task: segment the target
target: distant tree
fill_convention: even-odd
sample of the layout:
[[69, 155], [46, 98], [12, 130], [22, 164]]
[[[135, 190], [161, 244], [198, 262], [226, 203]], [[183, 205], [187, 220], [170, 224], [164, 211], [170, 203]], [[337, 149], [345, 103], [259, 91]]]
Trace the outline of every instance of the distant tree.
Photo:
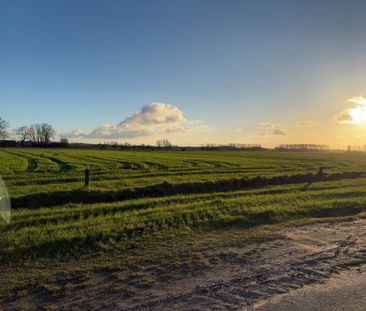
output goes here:
[[42, 123], [41, 126], [41, 143], [45, 145], [46, 147], [49, 144], [51, 139], [55, 137], [56, 133], [55, 129], [50, 125], [46, 123]]
[[24, 147], [24, 144], [26, 140], [30, 138], [30, 127], [28, 126], [21, 126], [21, 127], [17, 129], [17, 134], [20, 136], [22, 147]]
[[3, 146], [5, 145], [5, 141], [10, 135], [8, 130], [9, 126], [9, 123], [5, 120], [1, 118], [0, 119], [0, 138], [2, 139], [3, 145]]
[[51, 139], [55, 137], [56, 133], [55, 129], [50, 125], [46, 123], [41, 123], [43, 124], [34, 124], [30, 126], [29, 127], [28, 132], [29, 130], [29, 137], [35, 144], [40, 145], [48, 146], [51, 140]]
[[307, 144], [290, 144], [286, 145], [281, 145], [275, 148], [281, 150], [300, 151], [325, 151], [329, 150], [329, 146], [325, 145]]
[[69, 140], [66, 138], [61, 138], [60, 141], [60, 145], [65, 148], [68, 148], [69, 146]]
[[167, 139], [161, 139], [157, 141], [156, 142], [157, 147], [162, 148], [168, 148], [172, 147], [172, 143]]
[[40, 145], [42, 142], [42, 125], [40, 124], [35, 124], [34, 126], [36, 137], [36, 141], [34, 142], [38, 144], [36, 145]]
[[37, 142], [37, 134], [36, 130], [35, 125], [30, 125], [29, 128], [29, 139], [35, 143]]

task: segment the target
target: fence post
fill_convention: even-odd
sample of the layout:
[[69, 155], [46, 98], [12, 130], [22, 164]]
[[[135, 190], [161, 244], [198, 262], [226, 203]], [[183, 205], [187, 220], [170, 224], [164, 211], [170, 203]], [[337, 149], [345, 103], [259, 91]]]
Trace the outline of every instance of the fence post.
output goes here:
[[85, 171], [84, 186], [86, 189], [89, 185], [89, 181], [90, 171], [90, 167], [91, 166], [87, 165]]
[[325, 167], [321, 166], [317, 174], [318, 175], [324, 175], [324, 168]]

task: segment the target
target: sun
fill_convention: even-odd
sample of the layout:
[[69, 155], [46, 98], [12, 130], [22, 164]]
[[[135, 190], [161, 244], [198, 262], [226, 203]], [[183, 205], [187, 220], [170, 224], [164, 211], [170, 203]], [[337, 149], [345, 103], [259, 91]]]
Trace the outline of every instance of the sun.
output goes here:
[[365, 124], [366, 122], [366, 107], [362, 106], [358, 106], [360, 107], [356, 107], [349, 110], [349, 115], [350, 115], [352, 119], [352, 123], [357, 124]]

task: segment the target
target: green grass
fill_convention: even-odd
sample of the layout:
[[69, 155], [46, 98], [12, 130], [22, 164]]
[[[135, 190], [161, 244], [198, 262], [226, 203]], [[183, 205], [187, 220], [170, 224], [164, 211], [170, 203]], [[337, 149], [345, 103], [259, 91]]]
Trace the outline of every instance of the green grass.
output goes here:
[[[305, 189], [305, 184], [280, 185], [254, 189], [207, 193], [174, 195], [152, 198], [138, 198], [110, 203], [105, 203], [102, 196], [99, 202], [91, 204], [76, 204], [71, 202], [65, 205], [26, 207], [18, 206], [13, 211], [11, 224], [0, 223], [0, 261], [15, 261], [30, 258], [57, 257], [69, 257], [126, 247], [137, 237], [170, 230], [211, 230], [236, 226], [248, 228], [266, 224], [286, 222], [295, 219], [352, 215], [362, 212], [366, 206], [366, 180], [362, 178], [313, 183]], [[84, 165], [92, 165], [92, 179], [89, 191], [101, 192], [151, 186], [164, 182], [171, 184], [210, 182], [233, 179], [314, 173], [323, 165], [326, 173], [353, 172], [366, 172], [366, 157], [362, 154], [338, 153], [223, 152], [120, 151], [60, 150], [56, 149], [0, 149], [1, 172], [13, 199], [32, 200], [38, 193], [51, 197], [56, 193], [65, 193], [82, 189]]]

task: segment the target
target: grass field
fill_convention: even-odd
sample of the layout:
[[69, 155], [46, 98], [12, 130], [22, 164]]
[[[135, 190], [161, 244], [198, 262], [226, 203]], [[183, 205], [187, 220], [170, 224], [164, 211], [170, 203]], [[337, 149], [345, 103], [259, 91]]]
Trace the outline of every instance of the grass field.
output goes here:
[[[261, 229], [248, 230], [263, 225], [360, 215], [366, 210], [366, 158], [365, 154], [347, 153], [238, 152], [188, 151], [184, 152], [166, 151], [111, 151], [39, 149], [12, 149], [0, 149], [0, 173], [7, 184], [13, 202], [12, 219], [9, 224], [0, 223], [0, 262], [14, 267], [14, 273], [5, 275], [14, 280], [1, 289], [3, 295], [8, 295], [10, 288], [17, 288], [26, 281], [18, 279], [24, 266], [38, 267], [45, 260], [50, 260], [53, 264], [73, 260], [75, 267], [95, 267], [94, 256], [101, 256], [103, 264], [116, 269], [122, 265], [125, 274], [135, 275], [134, 281], [145, 282], [148, 275], [170, 276], [169, 271], [179, 271], [179, 267], [188, 265], [190, 270], [201, 269], [215, 259], [205, 257], [208, 244], [214, 247], [227, 243], [245, 243], [251, 239], [263, 238]], [[92, 170], [90, 188], [83, 189], [83, 173], [86, 165], [90, 165]], [[273, 185], [257, 182], [258, 176], [265, 180], [280, 176]], [[319, 180], [314, 177], [322, 165], [326, 177]], [[140, 267], [146, 274], [137, 274], [136, 262], [140, 262]], [[300, 180], [286, 178], [297, 174]], [[243, 188], [240, 180], [248, 180]], [[163, 262], [168, 269], [162, 272]], [[305, 183], [302, 175], [309, 179]], [[112, 259], [118, 254], [118, 261]]]
[[[348, 214], [362, 208], [366, 202], [364, 198], [366, 178], [338, 179], [334, 181], [315, 183], [305, 190], [302, 184], [285, 184], [269, 187], [229, 191], [220, 184], [206, 193], [204, 189], [197, 193], [187, 193], [160, 196], [159, 192], [153, 197], [138, 197], [131, 199], [106, 203], [111, 200], [104, 193], [114, 194], [113, 190], [120, 191], [125, 189], [151, 187], [164, 183], [173, 186], [184, 185], [191, 188], [196, 185], [246, 178], [316, 173], [321, 166], [325, 167], [325, 173], [366, 172], [366, 159], [363, 154], [323, 153], [232, 152], [106, 151], [26, 149], [6, 149], [0, 151], [0, 172], [7, 184], [12, 200], [19, 203], [14, 206], [11, 224], [1, 224], [0, 253], [2, 260], [34, 256], [49, 256], [73, 252], [94, 251], [111, 247], [134, 236], [147, 232], [186, 227], [193, 228], [221, 227], [236, 224], [248, 227], [266, 223], [279, 222], [294, 218], [314, 216], [331, 213]], [[86, 165], [90, 165], [92, 170], [90, 188], [83, 190], [83, 173]], [[80, 203], [79, 195], [92, 204]], [[55, 199], [43, 201], [37, 202], [43, 197]], [[64, 204], [63, 196], [70, 201]], [[74, 193], [68, 198], [68, 193]]]

